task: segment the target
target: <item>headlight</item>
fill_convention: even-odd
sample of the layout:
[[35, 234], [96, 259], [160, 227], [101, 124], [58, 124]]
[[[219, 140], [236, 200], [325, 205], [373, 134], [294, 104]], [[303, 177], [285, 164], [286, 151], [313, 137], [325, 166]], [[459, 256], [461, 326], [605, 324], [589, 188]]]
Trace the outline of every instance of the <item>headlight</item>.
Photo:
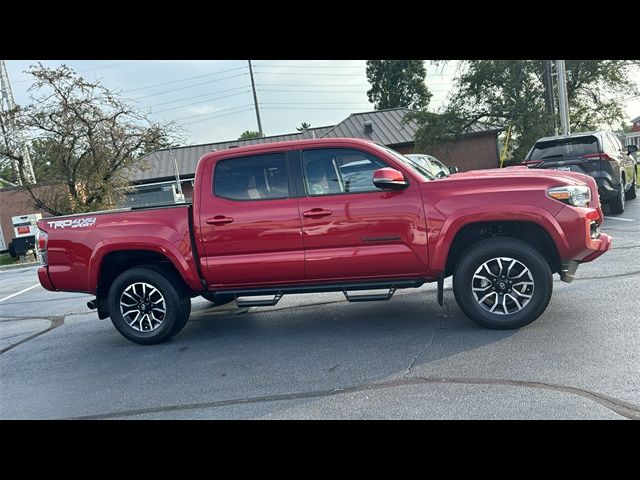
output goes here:
[[567, 204], [578, 207], [587, 207], [591, 199], [591, 191], [589, 187], [585, 185], [579, 186], [569, 186], [555, 187], [547, 190], [547, 194], [549, 197]]

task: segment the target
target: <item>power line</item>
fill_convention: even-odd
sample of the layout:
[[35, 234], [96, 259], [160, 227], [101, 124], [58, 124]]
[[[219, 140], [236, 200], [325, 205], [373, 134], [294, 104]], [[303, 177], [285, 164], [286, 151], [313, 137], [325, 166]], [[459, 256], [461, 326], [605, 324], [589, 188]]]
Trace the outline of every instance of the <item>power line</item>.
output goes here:
[[[141, 63], [145, 60], [130, 60], [124, 61], [119, 63], [107, 65], [90, 67], [85, 69], [77, 70], [76, 73], [81, 73], [83, 72], [95, 70], [107, 68], [112, 68], [123, 65], [133, 63]], [[12, 83], [19, 83], [32, 82], [32, 79], [25, 79], [23, 80], [15, 81]]]
[[178, 88], [146, 95], [141, 97], [136, 97], [132, 100], [138, 100], [154, 96], [163, 95], [163, 94], [172, 93], [176, 91], [192, 88], [203, 85], [207, 85], [207, 84], [219, 82], [225, 80], [239, 77], [248, 75], [248, 73], [244, 73], [231, 76], [200, 83]]
[[277, 75], [300, 76], [340, 76], [359, 77], [366, 76], [366, 74], [359, 74], [337, 73], [300, 73], [278, 72], [264, 72], [256, 71], [255, 74], [268, 75]]
[[334, 105], [332, 104], [339, 105], [353, 105], [352, 103], [336, 102], [260, 102], [260, 105]]
[[[201, 101], [192, 103], [169, 108], [151, 112], [155, 114], [164, 112], [172, 110], [180, 109], [195, 105], [201, 105], [202, 103]], [[251, 90], [247, 90], [235, 93], [218, 97], [213, 98], [206, 101], [205, 103], [211, 101], [229, 97], [250, 93]]]
[[178, 118], [173, 120], [174, 121], [180, 121], [186, 119], [197, 117], [205, 115], [217, 114], [219, 112], [227, 111], [242, 108], [244, 108], [253, 105], [251, 104], [247, 104], [245, 105], [239, 106], [226, 108], [211, 112], [207, 112]]
[[268, 67], [271, 68], [324, 68], [322, 69], [331, 68], [343, 68], [362, 69], [362, 66], [349, 66], [327, 65], [274, 65], [258, 64], [254, 64], [258, 68]]
[[324, 109], [341, 110], [357, 108], [368, 108], [368, 109], [373, 107], [373, 105], [368, 105], [364, 106], [356, 107], [358, 106], [342, 107], [263, 107], [266, 109], [278, 109], [293, 110], [298, 109], [311, 110]]
[[[284, 89], [265, 89], [261, 88], [257, 90], [260, 92], [292, 92], [315, 93], [321, 92], [336, 93], [367, 93], [362, 90], [320, 90]], [[445, 89], [429, 89], [430, 92], [435, 93], [446, 93], [451, 90]]]
[[253, 110], [253, 106], [246, 108], [245, 109], [234, 112], [228, 113], [222, 115], [218, 115], [211, 117], [194, 121], [190, 122], [184, 122], [185, 126], [186, 125], [197, 123], [204, 121], [206, 121], [217, 118], [224, 117], [237, 114], [239, 113], [248, 112]]
[[229, 89], [212, 92], [206, 94], [202, 94], [183, 98], [175, 100], [165, 102], [149, 105], [148, 108], [170, 104], [179, 102], [196, 98], [200, 98], [227, 92], [237, 90], [244, 88], [250, 88], [250, 85], [243, 85], [245, 86], [236, 87]]
[[164, 85], [173, 84], [193, 79], [206, 77], [243, 69], [247, 68], [243, 66], [244, 67], [239, 67], [206, 74], [189, 77], [186, 77], [182, 79], [150, 85], [129, 90], [124, 91], [123, 93], [128, 93]]

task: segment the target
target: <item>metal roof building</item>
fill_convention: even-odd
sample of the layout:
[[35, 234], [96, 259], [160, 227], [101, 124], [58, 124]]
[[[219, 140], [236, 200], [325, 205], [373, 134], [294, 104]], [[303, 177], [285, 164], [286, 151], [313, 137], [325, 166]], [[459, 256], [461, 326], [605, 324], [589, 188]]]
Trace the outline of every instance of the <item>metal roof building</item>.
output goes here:
[[[194, 145], [154, 151], [141, 158], [147, 165], [147, 169], [135, 168], [132, 172], [133, 183], [144, 184], [175, 179], [174, 158], [181, 179], [193, 177], [198, 161], [202, 155], [212, 151], [263, 143], [316, 138], [358, 138], [371, 140], [401, 150], [414, 144], [417, 125], [414, 120], [405, 121], [405, 117], [411, 110], [404, 108], [393, 108], [352, 114], [341, 122], [334, 126], [316, 127], [302, 132], [258, 138]], [[501, 129], [491, 125], [475, 122], [464, 137], [471, 137], [475, 135], [491, 134], [496, 135]]]

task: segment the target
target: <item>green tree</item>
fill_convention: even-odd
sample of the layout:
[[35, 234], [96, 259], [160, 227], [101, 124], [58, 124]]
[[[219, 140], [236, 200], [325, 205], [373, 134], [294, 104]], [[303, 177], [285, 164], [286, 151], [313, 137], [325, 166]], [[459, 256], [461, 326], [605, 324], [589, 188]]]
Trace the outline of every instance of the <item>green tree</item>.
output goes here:
[[121, 187], [129, 186], [131, 166], [142, 166], [137, 160], [144, 153], [170, 145], [175, 134], [174, 125], [151, 122], [146, 116], [129, 105], [116, 94], [96, 82], [88, 82], [64, 65], [55, 69], [46, 68], [39, 64], [28, 71], [35, 78], [31, 90], [31, 102], [26, 108], [2, 114], [11, 115], [16, 127], [24, 131], [37, 179], [44, 188], [35, 188], [27, 183], [23, 168], [23, 155], [21, 149], [4, 143], [0, 145], [0, 158], [5, 157], [5, 162], [18, 161], [22, 183], [33, 199], [34, 206], [54, 215], [85, 212], [112, 208], [121, 204], [125, 194]]
[[374, 104], [376, 109], [382, 109], [402, 107], [414, 109], [425, 109], [428, 105], [432, 95], [425, 84], [426, 71], [423, 60], [367, 60], [366, 65], [366, 74], [371, 87], [367, 92], [368, 100]]
[[240, 135], [239, 140], [246, 139], [256, 138], [260, 138], [263, 136], [257, 131], [246, 130]]
[[307, 131], [311, 128], [311, 124], [304, 122], [303, 121], [300, 127], [296, 127], [296, 130], [299, 132], [303, 132]]
[[[416, 143], [419, 150], [428, 151], [444, 142], [453, 140], [466, 131], [476, 122], [481, 121], [506, 129], [511, 125], [512, 131], [513, 161], [520, 163], [536, 139], [554, 132], [554, 121], [545, 110], [542, 60], [473, 60], [462, 62], [459, 75], [455, 78], [455, 90], [448, 104], [437, 113], [420, 112], [413, 115], [417, 122]], [[640, 61], [600, 60], [567, 60], [565, 64], [567, 72], [567, 89], [572, 133], [603, 128], [617, 130], [625, 119], [623, 98], [638, 93], [639, 88], [630, 78], [631, 69], [639, 67]]]

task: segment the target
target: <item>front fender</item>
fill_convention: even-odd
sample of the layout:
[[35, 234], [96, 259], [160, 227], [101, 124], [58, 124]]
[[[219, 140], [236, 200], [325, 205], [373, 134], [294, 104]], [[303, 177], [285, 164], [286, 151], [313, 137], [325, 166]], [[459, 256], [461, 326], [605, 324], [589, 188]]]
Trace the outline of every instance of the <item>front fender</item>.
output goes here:
[[429, 270], [430, 276], [435, 277], [445, 270], [449, 251], [457, 234], [463, 227], [475, 223], [498, 221], [510, 221], [531, 222], [543, 228], [549, 234], [562, 258], [563, 253], [569, 250], [568, 241], [562, 229], [554, 216], [548, 211], [539, 207], [528, 205], [497, 205], [493, 206], [484, 205], [476, 207], [468, 208], [451, 214], [446, 217], [437, 231], [430, 232], [434, 241], [430, 242], [429, 256], [432, 260]]

